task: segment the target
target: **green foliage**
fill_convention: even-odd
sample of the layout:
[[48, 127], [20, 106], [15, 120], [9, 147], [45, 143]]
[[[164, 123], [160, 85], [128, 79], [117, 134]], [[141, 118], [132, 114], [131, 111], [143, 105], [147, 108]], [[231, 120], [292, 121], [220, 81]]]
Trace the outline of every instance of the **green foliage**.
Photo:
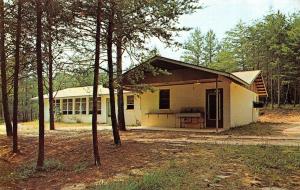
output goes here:
[[232, 148], [232, 146], [225, 146], [221, 153], [230, 157], [237, 155], [239, 155], [240, 158], [253, 172], [261, 174], [268, 174], [274, 172], [273, 170], [279, 170], [286, 173], [291, 170], [296, 170], [300, 168], [300, 155], [299, 148], [290, 149], [286, 147], [274, 146], [267, 146], [269, 145], [264, 146], [260, 145], [261, 146], [245, 146], [242, 148]]
[[87, 169], [89, 165], [89, 163], [87, 162], [82, 161], [84, 162], [80, 162], [74, 165], [74, 171], [77, 173], [79, 173]]
[[256, 123], [252, 123], [245, 126], [245, 125], [232, 128], [228, 130], [221, 132], [220, 135], [228, 135], [247, 136], [268, 136], [281, 135], [281, 133], [282, 131], [276, 128], [279, 124], [272, 123], [258, 122]]
[[192, 32], [188, 40], [184, 44], [184, 52], [181, 58], [186, 62], [198, 65], [204, 65], [211, 68], [223, 71], [230, 72], [252, 70], [262, 70], [263, 77], [266, 79], [265, 84], [269, 95], [271, 95], [270, 99], [274, 100], [278, 103], [282, 102], [291, 104], [296, 102], [298, 98], [295, 92], [299, 87], [300, 75], [300, 47], [299, 43], [300, 39], [300, 12], [287, 16], [278, 11], [276, 12], [271, 12], [260, 19], [248, 24], [239, 21], [236, 26], [227, 32], [224, 39], [219, 44], [212, 30], [204, 36], [198, 28]]
[[[14, 175], [19, 179], [26, 179], [35, 175], [38, 175], [40, 171], [37, 171], [36, 168], [36, 164], [35, 162], [31, 162], [23, 165], [19, 168], [17, 170]], [[59, 171], [64, 170], [65, 168], [64, 164], [58, 160], [53, 159], [52, 159], [45, 160], [44, 165], [44, 166], [41, 172]]]
[[146, 174], [141, 178], [131, 178], [125, 181], [115, 182], [98, 186], [94, 187], [94, 189], [109, 190], [142, 190], [140, 189], [147, 190], [152, 190], [173, 189], [181, 189], [182, 180], [186, 174], [186, 173], [185, 169], [179, 167], [175, 162], [171, 162], [167, 168], [162, 169], [155, 171], [150, 172]]
[[233, 54], [235, 63], [239, 69], [240, 70], [247, 70], [246, 58], [247, 44], [247, 28], [245, 25], [245, 24], [240, 21], [234, 28], [227, 32], [226, 31], [226, 36], [223, 43], [223, 48], [226, 48], [226, 51], [228, 51], [232, 53]]
[[233, 53], [229, 51], [225, 50], [227, 49], [222, 49], [217, 55], [215, 61], [208, 67], [215, 69], [228, 72], [233, 72], [238, 70], [238, 67], [235, 61], [235, 58]]
[[203, 35], [200, 30], [201, 29], [195, 29], [191, 34], [188, 40], [184, 43], [183, 47], [185, 51], [181, 57], [182, 60], [186, 62], [197, 65], [201, 65], [210, 66], [213, 62], [219, 50], [219, 44], [216, 38], [216, 37], [215, 33], [211, 30], [210, 30], [205, 34]]
[[204, 45], [203, 50], [204, 60], [205, 66], [209, 67], [215, 60], [216, 59], [216, 55], [218, 54], [220, 47], [219, 43], [216, 37], [216, 34], [211, 30], [209, 30], [206, 34], [204, 38]]
[[[231, 189], [245, 189], [245, 179], [249, 180], [253, 176], [261, 179], [263, 184], [271, 184], [280, 182], [276, 179], [281, 179], [289, 178], [293, 175], [297, 175], [300, 167], [300, 151], [299, 147], [269, 146], [258, 146], [252, 145], [248, 146], [238, 145], [223, 145], [203, 144], [201, 145], [195, 145], [193, 149], [193, 154], [184, 154], [184, 158], [176, 159], [167, 165], [156, 170], [150, 172], [140, 178], [130, 177], [121, 181], [114, 181], [94, 187], [91, 189], [134, 190], [143, 189], [147, 190], [158, 189], [205, 189], [209, 187], [213, 189], [218, 185]], [[292, 180], [281, 182], [287, 187], [294, 187]], [[219, 175], [228, 175], [228, 178], [222, 179]], [[243, 176], [244, 172], [250, 175]], [[221, 174], [225, 172], [229, 174]]]
[[195, 30], [191, 35], [187, 42], [185, 42], [184, 47], [185, 51], [186, 50], [181, 58], [186, 62], [197, 65], [199, 65], [203, 64], [203, 54], [204, 38], [200, 30], [201, 29], [195, 29]]

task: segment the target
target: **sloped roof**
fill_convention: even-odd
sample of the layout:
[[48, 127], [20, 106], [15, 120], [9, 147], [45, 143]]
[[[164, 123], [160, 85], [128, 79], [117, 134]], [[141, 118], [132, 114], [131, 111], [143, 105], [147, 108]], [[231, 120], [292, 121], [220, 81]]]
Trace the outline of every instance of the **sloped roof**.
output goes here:
[[235, 82], [242, 85], [248, 86], [249, 84], [243, 80], [236, 76], [230, 73], [213, 69], [206, 67], [192, 64], [177, 60], [171, 59], [169, 58], [156, 55], [157, 56], [155, 56], [151, 58], [147, 61], [127, 71], [123, 74], [125, 77], [126, 79], [126, 75], [131, 72], [135, 69], [141, 66], [146, 63], [152, 63], [156, 61], [162, 61], [173, 64], [175, 67], [175, 65], [198, 70], [203, 71], [214, 74], [223, 76], [230, 79]]
[[[181, 67], [189, 68], [202, 71], [213, 74], [223, 76], [238, 84], [243, 86], [247, 88], [250, 88], [253, 83], [255, 83], [258, 93], [261, 96], [268, 96], [267, 92], [262, 75], [260, 70], [250, 71], [246, 71], [230, 73], [214, 69], [208, 68], [203, 66], [195, 65], [181, 61], [168, 58], [160, 56], [154, 56], [147, 61], [129, 70], [123, 74], [124, 78], [126, 78], [128, 74], [144, 64], [149, 63], [153, 64], [154, 63], [158, 63], [154, 66], [157, 67], [161, 67], [163, 62], [164, 63], [168, 63], [173, 65], [172, 66], [168, 66], [167, 70], [172, 69], [177, 69]], [[130, 86], [130, 84], [125, 82], [125, 86]]]
[[253, 83], [254, 81], [258, 76], [261, 72], [260, 70], [256, 70], [252, 71], [248, 71], [234, 72], [232, 74], [241, 79], [249, 84], [249, 85]]
[[255, 70], [253, 71], [247, 71], [237, 72], [231, 73], [234, 75], [248, 83], [250, 85], [255, 84], [256, 90], [259, 96], [268, 96], [267, 90], [265, 85], [263, 77], [260, 70]]
[[[55, 98], [72, 97], [88, 96], [92, 96], [93, 92], [93, 86], [87, 86], [83, 87], [67, 88], [66, 89], [60, 90], [56, 92], [53, 93], [53, 96], [57, 97]], [[99, 85], [98, 88], [98, 94], [109, 94], [108, 88], [105, 88], [101, 85]], [[48, 95], [44, 95], [44, 98], [48, 98]]]
[[[91, 97], [93, 94], [93, 86], [87, 86], [83, 87], [80, 87], [68, 88], [61, 90], [53, 92], [53, 96], [56, 98], [76, 97], [89, 96]], [[104, 87], [101, 85], [99, 85], [98, 88], [98, 94], [101, 95], [108, 95], [109, 93], [109, 89]], [[49, 98], [48, 94], [45, 94], [44, 97], [44, 99], [48, 99]], [[124, 91], [124, 93], [128, 93], [130, 91]], [[31, 99], [33, 99], [33, 100], [37, 99], [37, 97]]]

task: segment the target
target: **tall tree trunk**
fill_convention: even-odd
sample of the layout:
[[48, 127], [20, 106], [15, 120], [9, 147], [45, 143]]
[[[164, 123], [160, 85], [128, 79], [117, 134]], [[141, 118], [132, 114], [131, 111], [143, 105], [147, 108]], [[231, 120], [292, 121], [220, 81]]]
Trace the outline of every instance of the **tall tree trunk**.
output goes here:
[[[114, 139], [114, 143], [117, 145], [121, 145], [121, 140], [119, 135], [119, 131], [117, 121], [115, 106], [114, 86], [114, 81], [113, 76], [114, 72], [113, 65], [112, 53], [113, 35], [113, 29], [114, 13], [114, 9], [113, 5], [111, 7], [111, 12], [109, 18], [108, 28], [107, 33], [107, 56], [109, 81], [109, 93], [110, 97], [111, 113], [111, 119], [113, 135]], [[112, 4], [114, 3], [111, 1], [109, 2]]]
[[274, 107], [274, 103], [273, 90], [273, 74], [271, 71], [271, 84], [270, 82], [271, 90], [271, 106], [273, 110]]
[[297, 84], [295, 84], [294, 91], [294, 102], [293, 106], [296, 107], [297, 95]]
[[26, 78], [24, 82], [25, 84], [25, 103], [24, 101], [25, 109], [24, 108], [25, 116], [25, 120], [27, 123], [28, 119], [28, 104], [27, 106], [28, 102], [27, 99], [28, 101], [28, 86]]
[[18, 132], [17, 134], [18, 128], [18, 97], [19, 83], [18, 85], [19, 79], [20, 57], [20, 46], [21, 30], [22, 14], [21, 16], [22, 6], [22, 0], [18, 0], [18, 4], [17, 21], [16, 34], [15, 55], [15, 59], [14, 78], [14, 91], [13, 110], [13, 153], [18, 153]]
[[[271, 94], [270, 89], [271, 89], [270, 86], [270, 76], [269, 78], [270, 74], [269, 69], [269, 64], [267, 61], [266, 65], [267, 63], [266, 68], [266, 86], [268, 94]], [[267, 104], [268, 106], [271, 100], [271, 98], [269, 97], [267, 98], [268, 102], [267, 100]]]
[[49, 72], [49, 78], [48, 76], [49, 84], [49, 118], [50, 130], [55, 130], [54, 115], [54, 108], [53, 101], [54, 103], [53, 92], [53, 59], [52, 44], [53, 40], [52, 39], [52, 0], [48, 0], [47, 18], [48, 24], [48, 52]]
[[209, 64], [205, 66], [207, 66], [207, 67], [211, 65], [212, 63], [213, 51], [211, 43], [209, 46]]
[[280, 73], [281, 75], [280, 68], [280, 63], [278, 59], [277, 62], [277, 72], [278, 76], [277, 85], [277, 103], [279, 108], [280, 106], [280, 105], [281, 101], [280, 103], [281, 97], [281, 84]]
[[10, 119], [9, 109], [8, 104], [7, 85], [6, 72], [6, 64], [5, 45], [5, 39], [4, 20], [4, 4], [3, 0], [0, 0], [0, 54], [1, 76], [2, 98], [3, 114], [6, 127], [6, 130], [7, 136], [12, 136], [12, 125]]
[[96, 166], [100, 166], [100, 157], [98, 147], [97, 125], [97, 110], [98, 110], [97, 106], [98, 88], [99, 77], [100, 57], [100, 38], [101, 18], [101, 0], [98, 0], [97, 17], [96, 36], [96, 46], [95, 57], [94, 72], [93, 91], [93, 106], [92, 123], [92, 127], [93, 145], [94, 161]]
[[285, 97], [284, 104], [287, 104], [288, 101], [288, 97], [290, 89], [290, 84], [288, 81], [287, 88], [285, 93]]
[[37, 69], [38, 89], [38, 93], [39, 113], [39, 139], [38, 152], [37, 169], [39, 170], [43, 168], [44, 162], [44, 110], [43, 89], [43, 74], [42, 53], [41, 43], [42, 39], [42, 22], [41, 24], [42, 16], [42, 9], [41, 0], [36, 0], [36, 19], [37, 17], [36, 25], [37, 29], [36, 40], [36, 47], [37, 65]]
[[117, 65], [117, 69], [118, 87], [117, 97], [118, 99], [118, 119], [119, 129], [122, 131], [126, 131], [125, 117], [124, 110], [124, 102], [123, 93], [122, 76], [122, 39], [118, 39], [117, 42], [117, 60], [116, 58]]

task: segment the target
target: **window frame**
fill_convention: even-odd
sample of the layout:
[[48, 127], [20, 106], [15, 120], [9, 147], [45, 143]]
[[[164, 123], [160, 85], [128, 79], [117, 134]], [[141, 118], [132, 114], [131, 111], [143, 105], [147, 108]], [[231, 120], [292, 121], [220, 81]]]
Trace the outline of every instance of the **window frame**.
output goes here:
[[75, 115], [80, 115], [81, 113], [81, 98], [75, 98], [75, 105], [74, 112], [75, 110]]
[[[170, 93], [170, 89], [160, 89], [159, 92], [159, 109], [166, 110], [170, 109], [170, 98], [171, 100], [170, 96], [171, 97]], [[167, 94], [162, 94], [165, 93], [166, 93], [167, 91]], [[166, 96], [164, 97], [161, 96]], [[166, 102], [163, 101], [168, 101]]]
[[68, 99], [62, 99], [62, 114], [64, 115], [68, 115]]
[[[80, 98], [81, 100], [80, 108], [81, 112], [81, 114], [86, 115], [87, 111], [87, 109], [86, 98]], [[83, 106], [84, 105], [86, 106]], [[84, 108], [86, 109], [83, 109]]]
[[60, 99], [54, 99], [54, 113], [56, 114], [61, 112], [61, 103]]
[[[102, 106], [101, 97], [100, 95], [98, 98], [97, 96], [97, 115], [101, 115], [102, 113], [101, 104]], [[90, 115], [93, 114], [93, 97], [89, 97], [89, 112], [88, 112]]]
[[[72, 98], [70, 99], [71, 98], [67, 99], [68, 105], [67, 110], [68, 108], [68, 115], [73, 115], [73, 99]], [[70, 108], [70, 104], [71, 106], [71, 111]]]
[[[135, 106], [134, 102], [135, 104], [134, 95], [128, 95], [126, 98], [126, 109], [129, 110], [134, 110]], [[132, 98], [132, 102], [128, 100], [130, 99], [128, 98]]]

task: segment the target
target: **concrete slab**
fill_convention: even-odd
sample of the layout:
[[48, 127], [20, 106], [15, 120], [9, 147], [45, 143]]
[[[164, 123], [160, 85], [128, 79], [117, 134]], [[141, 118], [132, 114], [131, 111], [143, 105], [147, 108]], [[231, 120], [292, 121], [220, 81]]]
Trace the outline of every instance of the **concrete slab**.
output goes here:
[[[128, 127], [129, 130], [141, 130], [158, 131], [169, 131], [173, 132], [171, 131], [184, 132], [191, 132], [208, 133], [216, 133], [216, 129], [200, 129], [184, 128], [169, 128], [155, 127], [139, 126], [137, 127]], [[219, 130], [218, 128], [218, 132], [221, 132], [227, 130], [225, 129], [220, 128]]]

